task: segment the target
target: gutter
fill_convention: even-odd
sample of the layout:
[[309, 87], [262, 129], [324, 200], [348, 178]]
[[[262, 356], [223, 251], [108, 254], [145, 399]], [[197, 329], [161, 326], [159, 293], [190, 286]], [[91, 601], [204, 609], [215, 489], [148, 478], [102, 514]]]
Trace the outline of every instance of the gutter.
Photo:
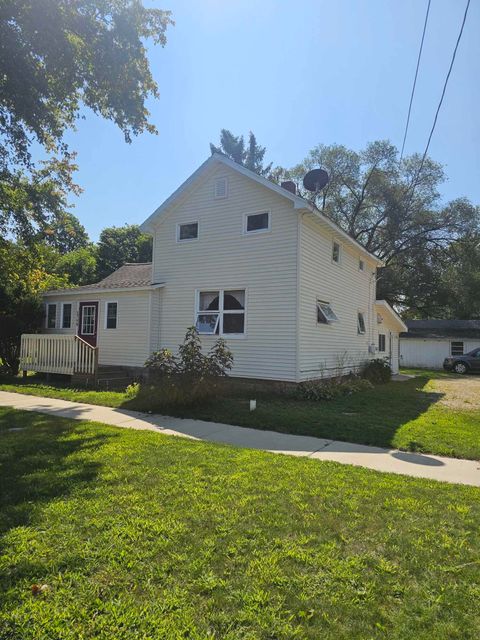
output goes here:
[[150, 291], [164, 287], [166, 283], [158, 283], [148, 286], [126, 287], [91, 288], [80, 289], [73, 288], [70, 290], [53, 290], [47, 291], [42, 294], [43, 297], [48, 297], [66, 295], [78, 295], [91, 294], [93, 295], [101, 293], [130, 292], [128, 291]]

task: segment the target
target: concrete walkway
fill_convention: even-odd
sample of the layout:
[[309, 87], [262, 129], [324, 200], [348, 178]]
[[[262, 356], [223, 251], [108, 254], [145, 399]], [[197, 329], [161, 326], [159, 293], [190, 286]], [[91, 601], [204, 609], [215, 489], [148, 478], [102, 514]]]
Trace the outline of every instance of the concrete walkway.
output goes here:
[[54, 399], [0, 391], [0, 405], [62, 417], [74, 419], [95, 421], [119, 427], [155, 431], [166, 435], [179, 436], [290, 455], [309, 457], [320, 461], [325, 460], [365, 467], [375, 470], [462, 484], [480, 486], [480, 462], [429, 455], [410, 453], [306, 436], [293, 435], [197, 420], [175, 418]]

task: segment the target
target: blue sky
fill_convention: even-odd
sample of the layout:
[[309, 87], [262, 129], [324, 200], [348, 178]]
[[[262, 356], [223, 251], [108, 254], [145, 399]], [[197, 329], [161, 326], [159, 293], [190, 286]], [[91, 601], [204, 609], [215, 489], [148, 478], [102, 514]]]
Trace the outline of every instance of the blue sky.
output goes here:
[[[298, 163], [316, 143], [338, 143], [358, 150], [371, 140], [388, 138], [400, 148], [427, 0], [212, 0], [160, 0], [146, 4], [172, 10], [176, 25], [169, 29], [166, 48], [152, 47], [149, 55], [152, 71], [160, 89], [160, 100], [150, 101], [151, 120], [158, 128], [159, 136], [144, 134], [128, 146], [116, 126], [87, 112], [74, 133], [68, 133], [67, 140], [78, 153], [79, 171], [75, 179], [84, 189], [73, 210], [94, 240], [104, 226], [140, 223], [209, 155], [209, 141], [217, 142], [221, 127], [245, 134], [252, 130], [261, 144], [267, 147], [267, 160], [288, 167]], [[441, 191], [446, 200], [465, 195], [480, 204], [480, 125], [478, 116], [480, 101], [480, 2], [473, 0], [457, 58], [429, 154], [445, 165], [449, 179]], [[405, 153], [424, 150], [466, 3], [462, 0], [433, 0]]]

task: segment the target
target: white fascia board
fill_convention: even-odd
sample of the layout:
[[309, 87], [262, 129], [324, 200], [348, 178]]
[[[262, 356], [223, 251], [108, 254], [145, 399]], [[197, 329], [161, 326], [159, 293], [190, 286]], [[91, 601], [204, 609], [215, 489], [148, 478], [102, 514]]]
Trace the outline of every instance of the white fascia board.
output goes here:
[[160, 283], [155, 285], [134, 287], [117, 287], [101, 288], [81, 289], [77, 289], [57, 291], [53, 290], [44, 292], [41, 296], [45, 297], [75, 295], [93, 295], [103, 293], [108, 293], [138, 291], [150, 291], [156, 289], [163, 288], [166, 283]]
[[377, 310], [386, 311], [397, 323], [403, 332], [408, 332], [408, 328], [400, 317], [386, 300], [375, 300], [375, 306]]

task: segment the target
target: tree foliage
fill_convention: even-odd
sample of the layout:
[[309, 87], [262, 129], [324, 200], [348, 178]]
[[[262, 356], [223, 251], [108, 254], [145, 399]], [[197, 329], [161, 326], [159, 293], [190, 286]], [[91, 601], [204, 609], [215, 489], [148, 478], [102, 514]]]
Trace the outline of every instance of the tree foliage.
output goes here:
[[43, 291], [53, 288], [69, 287], [68, 278], [53, 273], [53, 265], [55, 261], [55, 252], [50, 248], [43, 245], [25, 246], [19, 245], [9, 241], [0, 240], [0, 272], [2, 276], [0, 280], [0, 359], [8, 372], [14, 374], [18, 373], [20, 339], [22, 333], [36, 332], [40, 326], [43, 314], [43, 310], [40, 299], [40, 295]]
[[264, 159], [266, 148], [259, 145], [254, 134], [250, 130], [247, 146], [243, 136], [234, 136], [232, 132], [222, 128], [220, 136], [220, 143], [218, 147], [211, 143], [210, 144], [211, 153], [219, 153], [225, 155], [239, 164], [264, 177], [269, 175], [272, 167], [272, 162], [264, 167]]
[[62, 255], [59, 255], [54, 268], [56, 274], [68, 278], [69, 283], [73, 285], [86, 285], [94, 283], [98, 280], [97, 273], [97, 250], [95, 245], [92, 244], [85, 247], [80, 247]]
[[97, 275], [100, 280], [105, 277], [127, 262], [133, 262], [137, 263], [148, 262], [152, 260], [152, 237], [141, 233], [138, 225], [125, 225], [122, 227], [112, 227], [106, 228], [101, 232], [97, 248]]
[[[340, 145], [319, 145], [312, 149], [303, 162], [289, 170], [277, 167], [270, 176], [277, 181], [288, 179], [296, 181], [299, 194], [311, 202], [369, 251], [381, 257], [387, 266], [379, 272], [378, 295], [410, 314], [427, 317], [435, 315], [452, 317], [454, 313], [472, 314], [461, 308], [458, 297], [447, 284], [445, 265], [452, 264], [452, 258], [464, 245], [464, 240], [476, 236], [480, 227], [480, 209], [465, 198], [459, 198], [446, 204], [442, 202], [439, 188], [446, 178], [442, 166], [429, 158], [422, 164], [420, 156], [415, 154], [400, 161], [397, 149], [387, 141], [377, 141], [368, 145], [363, 151], [357, 152]], [[326, 187], [318, 193], [305, 191], [302, 181], [307, 171], [318, 167], [326, 168], [330, 178]], [[476, 282], [472, 272], [467, 269], [463, 273], [470, 273], [470, 282]]]
[[[144, 131], [155, 132], [145, 105], [147, 98], [158, 96], [158, 88], [151, 74], [146, 53], [145, 40], [151, 40], [155, 44], [165, 45], [165, 31], [172, 21], [168, 11], [147, 8], [138, 0], [10, 0], [3, 0], [0, 8], [0, 231], [11, 230], [24, 240], [30, 240], [35, 232], [49, 226], [54, 218], [65, 211], [67, 193], [75, 189], [72, 181], [73, 157], [63, 139], [66, 130], [74, 127], [82, 107], [88, 107], [94, 112], [114, 122], [122, 131], [127, 142]], [[33, 143], [41, 146], [50, 157], [45, 163], [35, 167], [32, 157]]]

